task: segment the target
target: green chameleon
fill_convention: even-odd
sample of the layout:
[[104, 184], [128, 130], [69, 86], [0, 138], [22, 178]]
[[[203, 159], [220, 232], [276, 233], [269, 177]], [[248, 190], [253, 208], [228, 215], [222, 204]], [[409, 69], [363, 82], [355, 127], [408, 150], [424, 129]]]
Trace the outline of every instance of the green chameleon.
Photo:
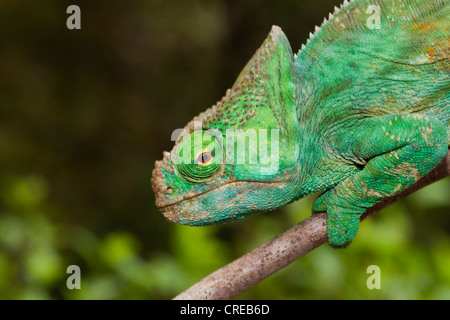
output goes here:
[[360, 217], [367, 209], [410, 186], [432, 170], [447, 155], [450, 139], [450, 6], [448, 0], [347, 0], [318, 27], [298, 53], [294, 55], [285, 34], [275, 25], [263, 44], [256, 52], [221, 101], [193, 119], [180, 134], [172, 151], [163, 153], [163, 160], [155, 163], [152, 180], [157, 206], [167, 219], [181, 224], [202, 226], [239, 219], [258, 212], [273, 210], [312, 193], [323, 192], [313, 204], [313, 212], [326, 212], [328, 243], [334, 247], [347, 247], [357, 233]]

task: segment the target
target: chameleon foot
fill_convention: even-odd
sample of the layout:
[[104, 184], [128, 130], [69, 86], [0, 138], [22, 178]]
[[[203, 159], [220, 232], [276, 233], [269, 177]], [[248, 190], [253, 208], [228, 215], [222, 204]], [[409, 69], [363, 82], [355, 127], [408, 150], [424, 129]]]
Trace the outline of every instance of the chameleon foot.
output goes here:
[[344, 248], [348, 246], [356, 235], [359, 225], [359, 215], [349, 214], [338, 214], [327, 212], [327, 217], [326, 221], [327, 227], [327, 236], [329, 245], [335, 248]]
[[332, 200], [335, 195], [335, 190], [332, 189], [320, 196], [313, 205], [313, 213], [326, 212], [327, 239], [330, 246], [334, 248], [344, 248], [348, 247], [356, 235], [359, 227], [359, 218], [362, 214], [345, 212], [345, 208], [342, 208], [335, 204]]

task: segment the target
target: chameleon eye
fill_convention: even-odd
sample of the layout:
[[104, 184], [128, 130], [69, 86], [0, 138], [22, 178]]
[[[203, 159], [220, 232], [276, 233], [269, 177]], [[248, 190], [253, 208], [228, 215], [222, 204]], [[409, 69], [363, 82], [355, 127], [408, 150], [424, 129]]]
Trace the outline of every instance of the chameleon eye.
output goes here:
[[[189, 161], [181, 161], [177, 166], [178, 170], [182, 177], [188, 181], [195, 182], [202, 182], [211, 180], [220, 170], [222, 168], [221, 153], [222, 148], [218, 140], [207, 132], [198, 132], [193, 134], [198, 134], [195, 139], [193, 136], [187, 137], [182, 146], [186, 150], [191, 150], [187, 154], [185, 160]], [[196, 140], [201, 142], [202, 146], [198, 146], [200, 150], [196, 150], [195, 142]], [[191, 157], [188, 157], [190, 153]]]
[[212, 152], [208, 151], [204, 151], [198, 155], [197, 159], [196, 164], [201, 165], [209, 165], [213, 157], [213, 156]]

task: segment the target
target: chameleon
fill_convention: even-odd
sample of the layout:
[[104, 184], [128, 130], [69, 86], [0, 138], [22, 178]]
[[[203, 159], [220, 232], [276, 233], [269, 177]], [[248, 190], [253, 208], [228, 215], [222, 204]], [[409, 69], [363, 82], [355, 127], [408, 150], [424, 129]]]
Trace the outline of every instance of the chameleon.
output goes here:
[[321, 193], [312, 205], [312, 213], [326, 212], [327, 241], [331, 247], [346, 248], [357, 234], [361, 215], [369, 208], [409, 187], [432, 170], [447, 154], [450, 142], [450, 5], [448, 0], [346, 0], [340, 7], [336, 7], [295, 54], [281, 28], [274, 25], [260, 48], [254, 54], [222, 99], [188, 123], [179, 135], [171, 152], [163, 152], [163, 159], [155, 162], [151, 180], [157, 206], [167, 220], [185, 225], [200, 226], [222, 223], [243, 218], [255, 213], [274, 210], [310, 194]]

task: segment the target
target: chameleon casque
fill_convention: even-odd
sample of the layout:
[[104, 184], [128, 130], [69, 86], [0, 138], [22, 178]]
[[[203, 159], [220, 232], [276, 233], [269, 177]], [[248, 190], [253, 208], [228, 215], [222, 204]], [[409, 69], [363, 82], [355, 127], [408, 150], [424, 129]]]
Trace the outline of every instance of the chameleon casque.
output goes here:
[[[322, 192], [313, 205], [313, 212], [326, 212], [328, 243], [334, 247], [347, 247], [356, 235], [361, 214], [377, 203], [402, 191], [432, 170], [447, 155], [450, 139], [450, 6], [448, 0], [357, 0], [344, 3], [318, 27], [298, 53], [294, 55], [285, 34], [275, 25], [263, 44], [256, 52], [221, 101], [196, 117], [185, 127], [171, 152], [164, 152], [163, 160], [155, 162], [152, 181], [157, 206], [167, 219], [181, 224], [202, 226], [239, 219], [258, 212], [273, 210], [312, 193]], [[268, 140], [264, 145], [277, 157], [275, 170], [267, 170], [262, 156], [257, 155], [255, 163], [238, 161], [242, 153], [228, 138], [232, 132], [245, 132], [254, 129], [258, 143]], [[379, 9], [379, 26], [372, 28], [368, 25], [371, 5]], [[179, 161], [182, 156], [189, 161]]]

